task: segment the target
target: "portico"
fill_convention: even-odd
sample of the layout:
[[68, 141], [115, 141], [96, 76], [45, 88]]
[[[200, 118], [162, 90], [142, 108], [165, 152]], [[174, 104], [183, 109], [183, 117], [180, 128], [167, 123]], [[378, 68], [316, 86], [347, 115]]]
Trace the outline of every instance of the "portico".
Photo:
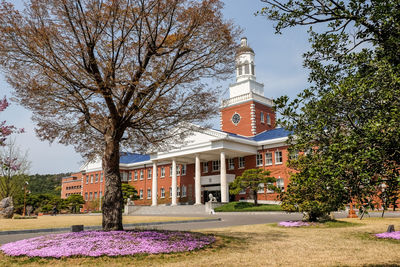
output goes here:
[[[195, 199], [194, 204], [199, 205], [202, 203], [201, 198], [203, 189], [207, 186], [212, 186], [214, 189], [219, 187], [221, 202], [225, 203], [229, 202], [229, 183], [233, 181], [236, 175], [231, 174], [227, 174], [227, 169], [226, 160], [230, 158], [243, 157], [249, 155], [254, 155], [257, 151], [257, 147], [253, 141], [229, 135], [228, 133], [208, 129], [204, 130], [194, 131], [189, 135], [185, 141], [186, 145], [183, 147], [171, 149], [170, 151], [152, 153], [150, 157], [153, 163], [153, 177], [152, 206], [157, 205], [157, 174], [157, 162], [167, 162], [171, 164], [172, 173], [171, 190], [172, 191], [171, 202], [172, 206], [177, 205], [177, 164], [194, 164], [194, 191]], [[201, 176], [201, 163], [210, 161], [219, 163], [219, 168], [211, 171], [216, 172], [213, 175]]]

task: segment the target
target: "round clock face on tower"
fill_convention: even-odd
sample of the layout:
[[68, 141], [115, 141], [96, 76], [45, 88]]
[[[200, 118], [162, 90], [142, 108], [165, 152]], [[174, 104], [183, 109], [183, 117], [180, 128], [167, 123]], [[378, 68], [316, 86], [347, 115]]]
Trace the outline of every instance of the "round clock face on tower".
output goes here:
[[232, 119], [231, 119], [234, 124], [236, 125], [240, 122], [241, 118], [239, 114], [237, 113], [235, 113], [232, 117]]

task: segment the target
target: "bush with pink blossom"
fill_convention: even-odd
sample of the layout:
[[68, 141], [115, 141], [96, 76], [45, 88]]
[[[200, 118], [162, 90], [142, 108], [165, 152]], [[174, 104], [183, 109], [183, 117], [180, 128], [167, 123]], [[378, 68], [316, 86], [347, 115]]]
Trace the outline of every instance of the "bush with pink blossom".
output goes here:
[[0, 248], [6, 255], [13, 256], [44, 257], [52, 257], [57, 258], [75, 256], [88, 256], [92, 257], [107, 256], [119, 256], [141, 254], [150, 254], [169, 253], [191, 251], [205, 247], [215, 242], [215, 237], [198, 233], [174, 231], [138, 230], [132, 231], [87, 231], [72, 233], [53, 234], [4, 244]]
[[400, 240], [400, 231], [396, 231], [394, 232], [387, 232], [376, 234], [374, 235], [379, 238], [392, 239]]
[[279, 226], [288, 227], [297, 227], [306, 226], [310, 226], [311, 224], [306, 222], [300, 221], [283, 221], [278, 224]]

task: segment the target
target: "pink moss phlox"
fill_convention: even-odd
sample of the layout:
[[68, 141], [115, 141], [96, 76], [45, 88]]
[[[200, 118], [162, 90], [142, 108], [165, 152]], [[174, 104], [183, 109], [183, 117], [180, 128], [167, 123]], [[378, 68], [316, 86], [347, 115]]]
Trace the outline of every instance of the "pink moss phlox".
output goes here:
[[278, 224], [279, 226], [288, 227], [295, 227], [308, 226], [312, 225], [310, 223], [299, 221], [283, 221]]
[[387, 232], [383, 233], [375, 234], [376, 237], [381, 238], [393, 239], [400, 240], [400, 231], [396, 231], [394, 232]]
[[107, 256], [115, 256], [141, 254], [145, 253], [151, 254], [181, 252], [190, 251], [202, 248], [216, 241], [214, 237], [197, 233], [185, 232], [161, 231], [112, 231], [108, 232], [98, 231], [88, 231], [73, 233], [53, 234], [4, 244], [0, 248], [6, 255], [13, 256], [44, 257], [52, 257], [57, 258], [75, 256], [88, 256], [92, 257]]

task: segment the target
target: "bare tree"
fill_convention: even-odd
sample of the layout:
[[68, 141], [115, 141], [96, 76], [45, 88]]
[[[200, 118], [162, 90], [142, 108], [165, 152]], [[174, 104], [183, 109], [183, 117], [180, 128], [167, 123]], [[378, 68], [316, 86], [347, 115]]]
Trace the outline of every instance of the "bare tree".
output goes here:
[[4, 146], [0, 147], [0, 199], [8, 197], [14, 197], [23, 190], [20, 189], [23, 187], [26, 178], [24, 175], [28, 172], [30, 165], [27, 152], [22, 152], [15, 142], [15, 139], [10, 139], [6, 141]]
[[33, 119], [37, 124], [36, 132], [42, 140], [57, 141], [66, 145], [73, 145], [77, 151], [90, 158], [101, 154], [106, 180], [103, 208], [103, 230], [122, 229], [122, 204], [121, 181], [119, 175], [119, 159], [121, 149], [128, 148], [134, 152], [151, 144], [156, 145], [171, 137], [171, 128], [190, 122], [201, 122], [216, 111], [216, 92], [207, 85], [207, 78], [226, 79], [234, 66], [235, 42], [239, 31], [232, 23], [224, 21], [220, 12], [222, 5], [219, 0], [30, 0], [23, 12], [19, 12], [8, 2], [3, 0], [0, 12], [0, 60], [9, 82], [15, 90], [15, 95], [21, 104], [33, 111]]

